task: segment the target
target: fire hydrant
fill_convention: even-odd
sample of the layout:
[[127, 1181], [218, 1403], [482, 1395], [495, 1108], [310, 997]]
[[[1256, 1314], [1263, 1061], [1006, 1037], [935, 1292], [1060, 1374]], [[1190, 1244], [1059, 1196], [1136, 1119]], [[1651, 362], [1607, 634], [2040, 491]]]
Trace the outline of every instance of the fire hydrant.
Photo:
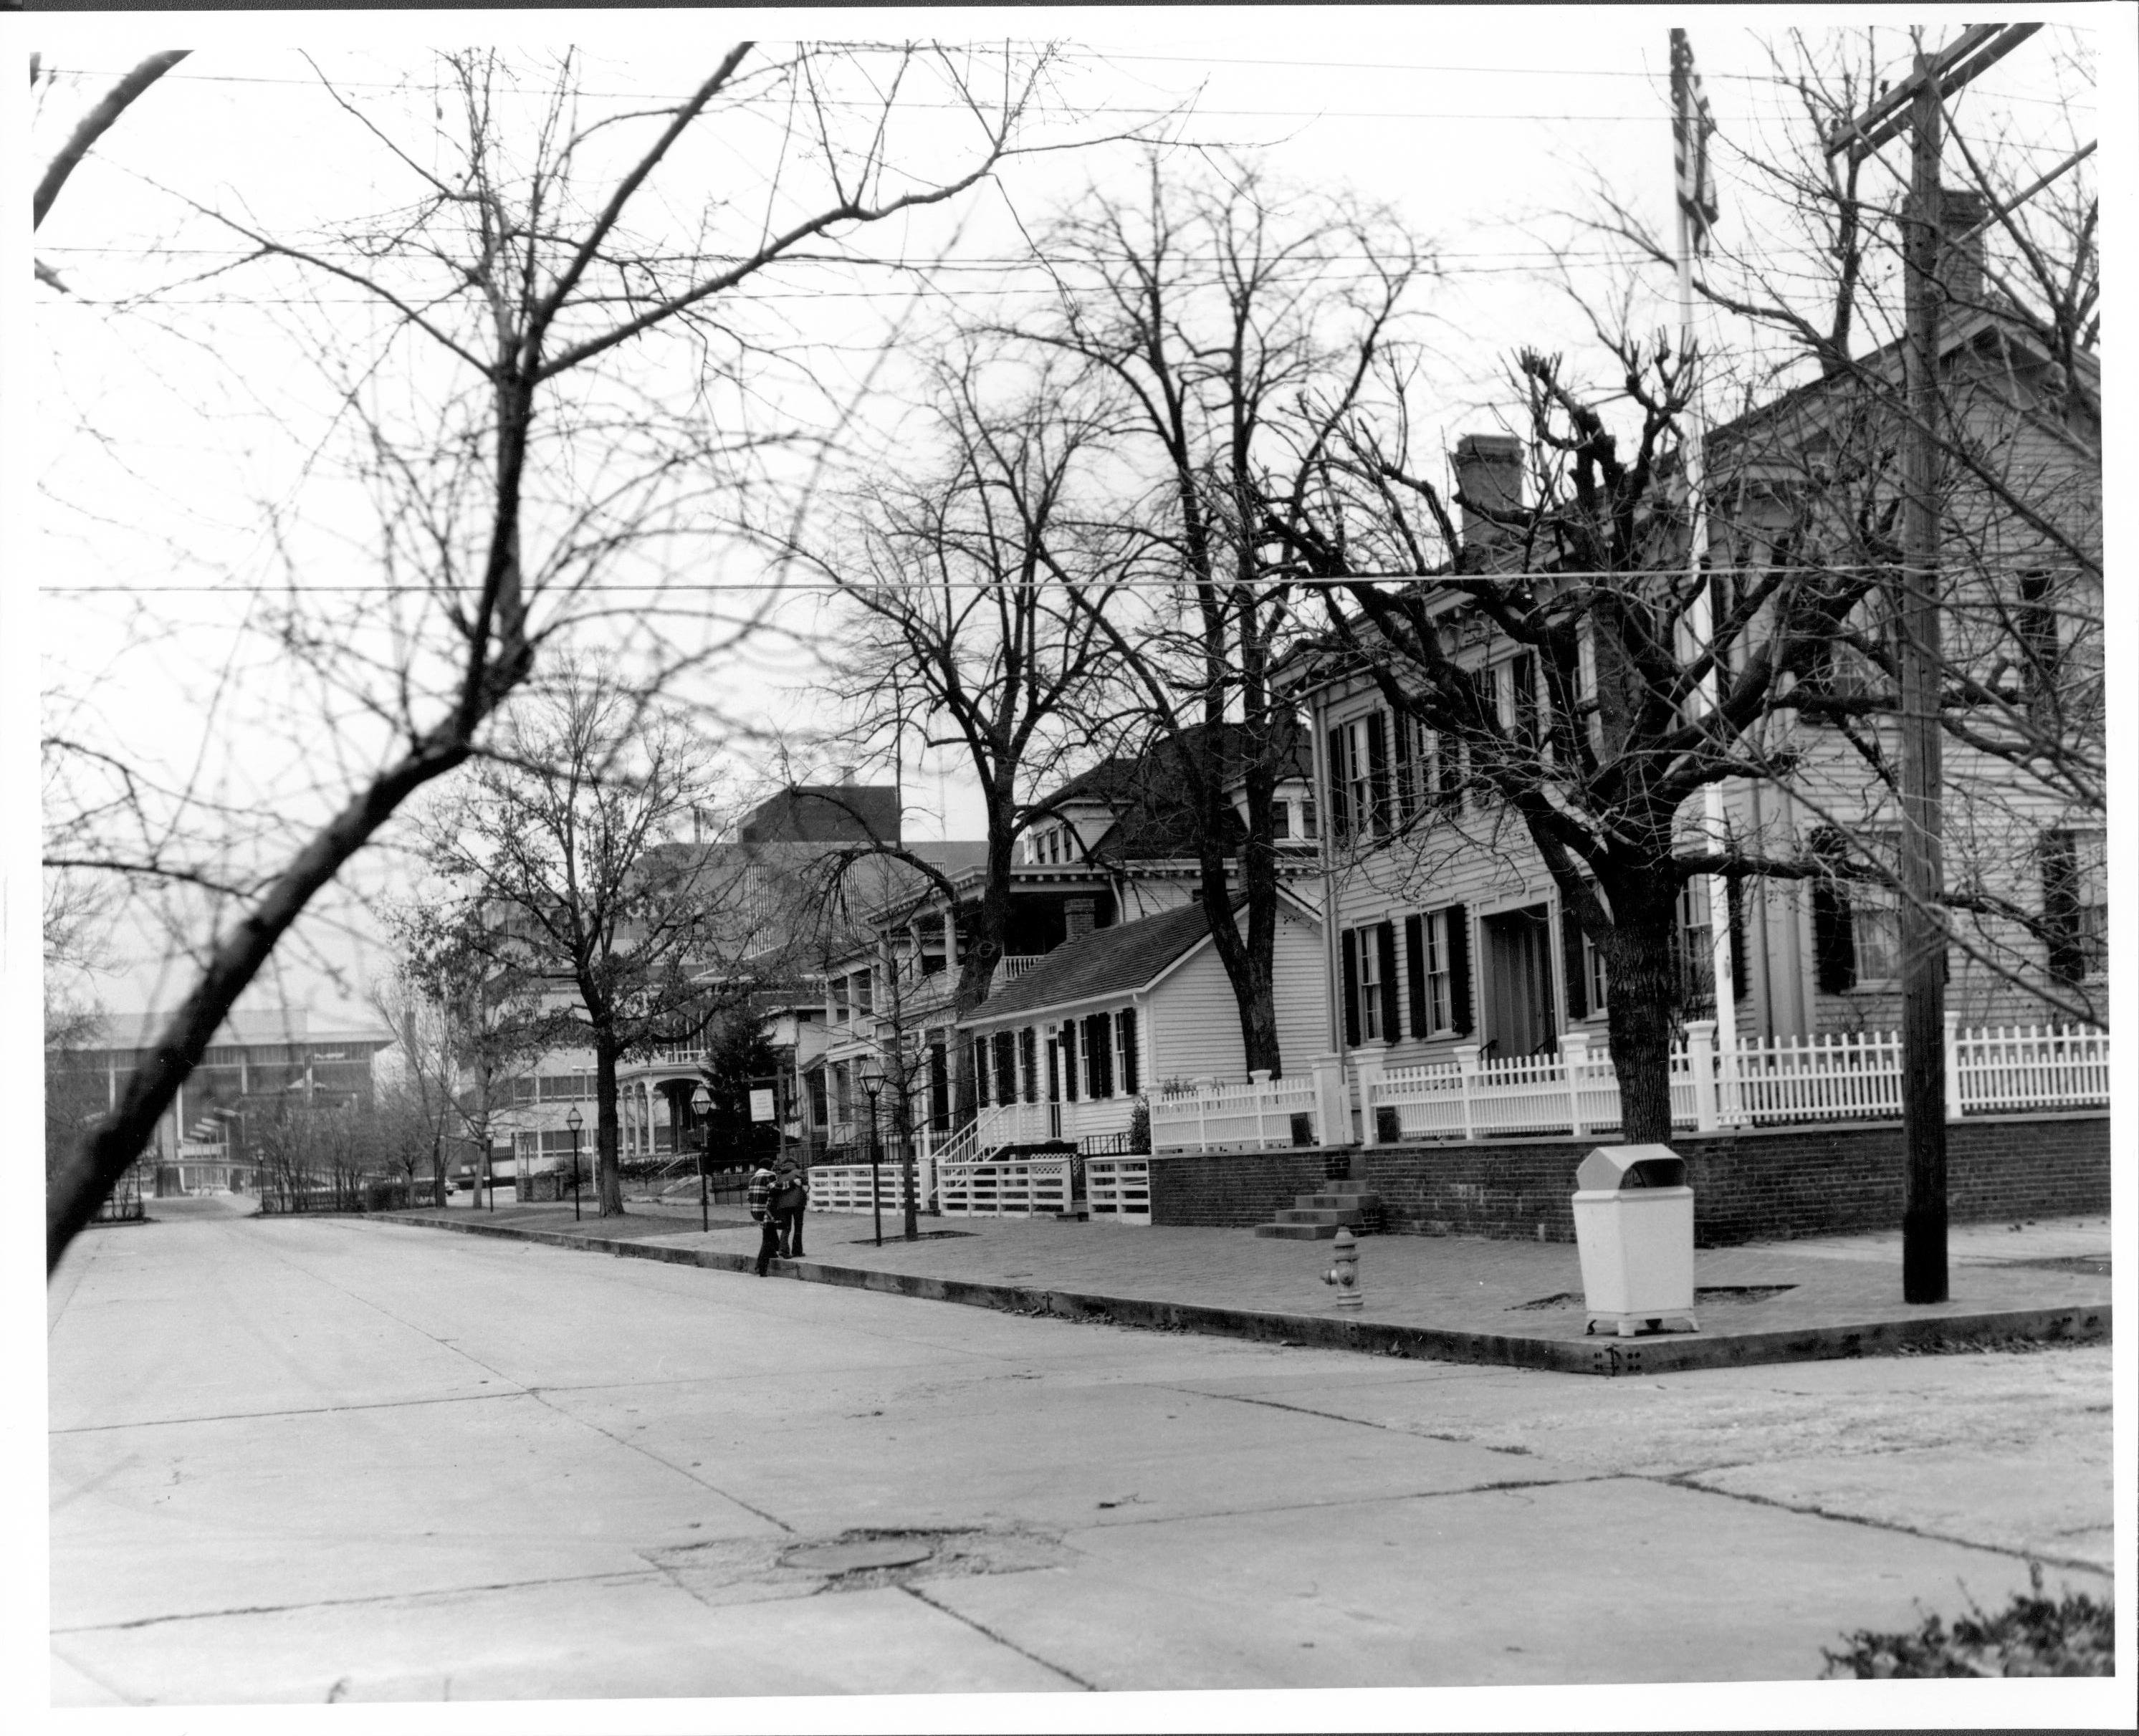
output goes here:
[[1337, 1306], [1341, 1308], [1357, 1309], [1363, 1306], [1363, 1298], [1359, 1284], [1358, 1243], [1348, 1228], [1339, 1227], [1333, 1244], [1333, 1266], [1322, 1275], [1323, 1282], [1338, 1289]]

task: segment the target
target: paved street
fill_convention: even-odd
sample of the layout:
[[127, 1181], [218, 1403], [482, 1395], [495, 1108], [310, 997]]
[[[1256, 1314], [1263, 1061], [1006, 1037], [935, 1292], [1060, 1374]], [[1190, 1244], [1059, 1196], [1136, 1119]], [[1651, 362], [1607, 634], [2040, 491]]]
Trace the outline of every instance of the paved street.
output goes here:
[[2110, 1553], [2110, 1353], [2107, 1347], [1798, 1364], [1612, 1381], [1137, 1332], [350, 1220], [261, 1220], [211, 1213], [86, 1235], [51, 1287], [53, 1694], [58, 1704], [1807, 1680], [1843, 1629], [1913, 1626], [1916, 1609], [2001, 1604], [2038, 1554], [2058, 1583], [2103, 1592]]

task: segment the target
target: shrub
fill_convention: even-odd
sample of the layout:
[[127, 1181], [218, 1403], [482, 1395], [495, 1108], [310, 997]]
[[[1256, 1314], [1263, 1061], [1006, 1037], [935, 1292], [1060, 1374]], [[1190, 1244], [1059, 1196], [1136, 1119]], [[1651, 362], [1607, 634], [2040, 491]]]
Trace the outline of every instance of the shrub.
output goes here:
[[1989, 1616], [1970, 1599], [1969, 1615], [1956, 1619], [1949, 1631], [1937, 1614], [1929, 1615], [1916, 1632], [1880, 1634], [1864, 1630], [1845, 1636], [1848, 1649], [1838, 1653], [1823, 1649], [1827, 1677], [1866, 1679], [1963, 1677], [2110, 1675], [2114, 1672], [2113, 1603], [2067, 1590], [2060, 1601], [2043, 1595], [2041, 1567], [2030, 1563], [2030, 1592], [2015, 1595], [2008, 1609]]

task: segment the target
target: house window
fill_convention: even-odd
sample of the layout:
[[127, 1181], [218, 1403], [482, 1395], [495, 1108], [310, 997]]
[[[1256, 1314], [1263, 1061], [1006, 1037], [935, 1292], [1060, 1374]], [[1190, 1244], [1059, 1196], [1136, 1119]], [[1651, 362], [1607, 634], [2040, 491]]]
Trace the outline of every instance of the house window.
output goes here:
[[1875, 868], [1892, 859], [1897, 841], [1890, 831], [1866, 832], [1853, 842], [1833, 829], [1821, 829], [1809, 841], [1814, 855], [1834, 864], [1838, 872], [1811, 883], [1817, 985], [1822, 992], [1891, 986], [1901, 972], [1900, 913], [1897, 896], [1890, 885], [1846, 876], [1838, 871], [1849, 853], [1869, 859]]
[[1379, 950], [1374, 943], [1375, 931], [1371, 928], [1358, 931], [1361, 941], [1358, 947], [1358, 994], [1361, 1040], [1369, 1042], [1379, 1040], [1383, 1037]]
[[1388, 714], [1378, 711], [1333, 727], [1329, 736], [1330, 785], [1334, 800], [1336, 835], [1340, 839], [1364, 834], [1387, 834], [1390, 822]]
[[1451, 975], [1448, 932], [1450, 912], [1444, 910], [1426, 914], [1422, 923], [1422, 937], [1424, 946], [1427, 1029], [1417, 1034], [1444, 1032], [1452, 1028]]
[[995, 1100], [1001, 1104], [1014, 1103], [1018, 1098], [1016, 1039], [1011, 1032], [1006, 1030], [995, 1034], [992, 1044], [995, 1068]]
[[990, 1073], [988, 1039], [984, 1036], [976, 1036], [972, 1039], [971, 1049], [974, 1075], [976, 1104], [985, 1106], [990, 1103]]
[[2044, 924], [2048, 946], [2049, 973], [2055, 980], [2073, 985], [2106, 974], [2108, 935], [2104, 834], [2099, 832], [2055, 829], [2044, 834], [2041, 847]]
[[1023, 1079], [1023, 1100], [1029, 1103], [1039, 1101], [1039, 1083], [1037, 1060], [1037, 1032], [1035, 1027], [1026, 1026], [1018, 1033], [1020, 1061]]
[[1606, 1006], [1608, 997], [1608, 975], [1604, 955], [1585, 932], [1580, 936], [1582, 965], [1587, 991], [1587, 1005], [1593, 1012], [1602, 1012]]
[[1342, 935], [1345, 1039], [1350, 1046], [1368, 1042], [1394, 1042], [1399, 1038], [1394, 926], [1387, 922], [1344, 931]]
[[856, 1014], [869, 1014], [874, 1011], [874, 971], [864, 971], [856, 974], [852, 980], [852, 999]]
[[1535, 657], [1525, 651], [1499, 666], [1495, 674], [1500, 722], [1519, 745], [1525, 748], [1534, 748], [1539, 739], [1539, 717]]
[[1293, 834], [1290, 823], [1291, 803], [1283, 800], [1274, 800], [1272, 804], [1272, 837], [1275, 841], [1288, 841]]
[[1123, 1094], [1134, 1096], [1139, 1089], [1139, 1071], [1138, 1049], [1138, 1016], [1134, 1008], [1125, 1008], [1116, 1015], [1115, 1022], [1119, 1054], [1119, 1073]]
[[1300, 804], [1301, 823], [1300, 835], [1304, 839], [1314, 839], [1317, 834], [1317, 818], [1316, 805], [1313, 797], [1304, 798]]
[[1714, 1000], [1713, 941], [1711, 924], [1711, 900], [1706, 877], [1689, 879], [1683, 886], [1677, 902], [1676, 938], [1681, 1000], [1690, 1005], [1711, 1005]]

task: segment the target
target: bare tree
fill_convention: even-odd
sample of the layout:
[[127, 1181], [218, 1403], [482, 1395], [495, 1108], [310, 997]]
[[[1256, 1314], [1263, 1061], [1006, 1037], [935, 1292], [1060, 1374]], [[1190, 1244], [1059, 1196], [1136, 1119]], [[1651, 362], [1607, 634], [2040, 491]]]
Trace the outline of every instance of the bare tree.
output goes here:
[[632, 1054], [693, 1039], [722, 1009], [746, 1004], [751, 983], [744, 962], [756, 948], [746, 912], [734, 908], [732, 879], [694, 844], [672, 838], [709, 799], [703, 754], [688, 732], [599, 670], [575, 670], [550, 693], [531, 693], [512, 707], [494, 756], [473, 765], [435, 807], [425, 824], [431, 862], [480, 923], [478, 942], [497, 969], [546, 984], [558, 1029], [592, 1049], [595, 1058], [597, 1181], [602, 1216], [623, 1211], [618, 1156], [618, 1064]]
[[[1064, 398], [1055, 369], [1035, 369], [969, 342], [942, 355], [930, 374], [937, 465], [911, 478], [880, 477], [855, 503], [850, 557], [818, 560], [850, 606], [853, 629], [843, 634], [832, 687], [855, 717], [851, 740], [895, 761], [909, 732], [928, 749], [962, 760], [981, 792], [987, 852], [980, 900], [962, 945], [955, 1005], [963, 1012], [984, 1002], [1006, 946], [1016, 845], [1035, 816], [1031, 797], [1088, 746], [1114, 654], [1104, 619], [1127, 591], [1134, 533], [1106, 520], [1093, 472], [1104, 458], [1101, 428]], [[932, 878], [937, 871], [909, 854], [910, 864]]]
[[1294, 633], [1292, 570], [1260, 521], [1264, 512], [1301, 511], [1339, 430], [1378, 394], [1410, 291], [1427, 269], [1415, 245], [1386, 214], [1284, 189], [1254, 164], [1221, 158], [1200, 178], [1176, 181], [1156, 152], [1148, 159], [1146, 197], [1134, 203], [1089, 193], [1043, 232], [1039, 246], [1060, 291], [1055, 306], [1014, 328], [1025, 341], [1072, 363], [1143, 487], [1128, 511], [1148, 539], [1141, 567], [1165, 575], [1162, 607], [1132, 615], [1070, 574], [1063, 578], [1094, 618], [1104, 620], [1143, 739], [1171, 742], [1162, 763], [1182, 780], [1195, 837], [1201, 901], [1237, 1002], [1247, 1068], [1283, 1070], [1271, 989], [1279, 902], [1273, 796], [1296, 751], [1290, 705], [1272, 693], [1270, 671]]
[[[52, 863], [205, 889], [222, 902], [193, 985], [108, 1120], [54, 1180], [48, 1201], [48, 1263], [53, 1264], [143, 1143], [228, 1012], [299, 917], [416, 790], [468, 760], [499, 707], [530, 676], [546, 642], [616, 614], [600, 584], [629, 553], [658, 593], [685, 557], [662, 555], [729, 516], [749, 458], [783, 431], [762, 425], [748, 388], [771, 355], [737, 320], [750, 281], [775, 262], [972, 188], [1011, 151], [1047, 58], [1006, 54], [987, 95], [969, 79], [972, 56], [933, 51], [797, 48], [774, 57], [740, 42], [680, 101], [586, 118], [575, 56], [523, 73], [495, 55], [449, 55], [441, 66], [450, 101], [421, 103], [428, 137], [394, 137], [411, 105], [391, 114], [321, 77], [352, 147], [377, 148], [409, 188], [404, 201], [370, 222], [326, 221], [309, 237], [271, 232], [237, 209], [173, 196], [234, 242], [264, 306], [312, 300], [322, 374], [335, 395], [328, 424], [378, 516], [376, 596], [323, 589], [316, 567], [345, 559], [345, 539], [306, 539], [278, 509], [262, 515], [286, 579], [253, 599], [291, 686], [316, 677], [347, 765], [321, 821], [276, 865], [254, 871], [231, 859], [227, 827], [186, 848], [186, 826], [233, 818], [184, 788], [161, 800], [122, 752], [71, 739], [75, 801], [47, 821]], [[775, 180], [748, 213], [716, 194], [676, 237], [659, 227], [665, 209], [691, 195], [667, 171], [716, 117], [756, 129]], [[923, 80], [932, 78], [965, 127], [945, 164], [902, 141], [892, 125]], [[726, 648], [756, 618], [750, 609], [697, 621], [692, 647], [652, 657], [651, 682]], [[328, 288], [369, 310], [360, 322], [331, 306]], [[666, 364], [684, 384], [678, 394], [649, 387]]]

